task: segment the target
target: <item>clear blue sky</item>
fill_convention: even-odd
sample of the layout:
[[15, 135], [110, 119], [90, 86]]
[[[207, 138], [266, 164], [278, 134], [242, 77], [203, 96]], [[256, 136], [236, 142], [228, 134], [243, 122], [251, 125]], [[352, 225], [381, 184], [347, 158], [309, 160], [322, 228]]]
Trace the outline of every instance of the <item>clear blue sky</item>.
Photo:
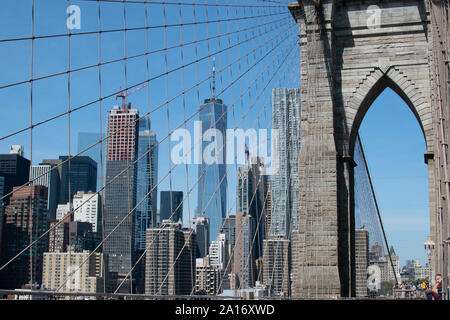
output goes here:
[[[297, 75], [291, 70], [298, 70], [299, 54], [295, 50], [288, 55], [296, 40], [297, 29], [286, 10], [279, 8], [220, 8], [197, 6], [194, 17], [193, 6], [183, 6], [182, 23], [200, 21], [264, 15], [271, 16], [205, 25], [168, 28], [166, 34], [168, 47], [180, 44], [182, 31], [183, 43], [230, 32], [232, 35], [189, 46], [183, 47], [184, 64], [244, 41], [232, 49], [216, 55], [218, 71], [242, 56], [240, 61], [217, 76], [218, 91], [223, 89], [249, 66], [262, 59], [252, 70], [224, 92], [221, 97], [229, 107], [228, 127], [270, 128], [270, 93], [272, 87], [295, 87], [298, 83]], [[386, 90], [372, 106], [361, 125], [361, 134], [389, 240], [400, 256], [402, 265], [406, 259], [420, 259], [424, 262], [423, 244], [429, 231], [427, 177], [427, 169], [423, 161], [425, 145], [418, 123], [403, 101], [390, 90]], [[69, 153], [69, 140], [72, 155], [77, 151], [77, 136], [79, 132], [97, 132], [106, 126], [106, 112], [119, 102], [113, 97], [103, 101], [100, 115], [99, 103], [95, 103], [71, 115], [70, 122], [71, 131], [69, 136], [67, 115], [33, 129], [33, 164], [45, 159]], [[131, 96], [129, 100], [142, 114], [159, 106], [182, 91], [183, 81], [185, 90], [210, 75], [212, 59], [205, 59], [196, 64], [170, 74], [167, 80], [169, 86], [166, 94], [166, 77], [152, 80], [149, 87], [150, 104], [147, 103], [147, 89], [143, 89]], [[197, 111], [199, 103], [210, 96], [210, 82], [206, 81], [169, 104], [151, 113], [152, 128], [160, 140], [183, 122], [184, 115], [189, 116]], [[35, 82], [33, 88], [33, 124], [66, 111], [68, 106], [68, 81], [67, 74]], [[30, 84], [26, 84], [0, 90], [1, 113], [0, 137], [30, 125]], [[31, 41], [0, 42], [0, 86], [30, 78]], [[68, 67], [68, 42], [66, 37], [34, 40], [34, 78], [65, 71]], [[125, 80], [124, 62], [102, 66], [102, 96], [110, 95], [123, 87], [137, 84], [147, 79], [146, 55], [127, 61], [127, 84]], [[0, 15], [0, 39], [29, 37], [31, 33], [31, 0], [4, 1]], [[35, 1], [35, 35], [66, 34], [67, 2], [60, 0]], [[99, 98], [98, 68], [92, 68], [71, 74], [70, 85], [70, 104], [72, 109]], [[72, 69], [98, 63], [98, 35], [92, 34], [71, 37], [70, 63]], [[124, 54], [124, 32], [102, 33], [101, 46], [101, 62], [122, 58]], [[101, 30], [123, 29], [123, 4], [103, 2], [101, 9]], [[88, 1], [70, 1], [82, 8], [82, 29], [73, 33], [98, 31], [97, 3]], [[187, 191], [186, 168], [190, 188], [196, 182], [197, 166], [178, 166], [172, 173], [172, 189]], [[146, 52], [145, 30], [127, 32], [127, 55], [132, 56]], [[126, 4], [127, 28], [145, 27], [144, 4]], [[0, 141], [0, 152], [7, 152], [11, 144], [25, 145], [26, 156], [30, 157], [30, 133], [28, 131]], [[161, 52], [149, 55], [149, 68], [150, 78], [165, 71], [165, 54]], [[164, 13], [161, 5], [148, 5], [148, 26], [164, 25]], [[160, 27], [149, 30], [149, 51], [164, 48], [164, 33]], [[169, 169], [169, 145], [166, 139], [160, 146], [159, 175], [160, 180]], [[235, 166], [229, 166], [229, 211], [234, 213], [235, 179]], [[169, 70], [181, 66], [181, 49], [168, 50], [167, 63]], [[179, 7], [167, 5], [166, 10], [166, 24], [180, 24]], [[193, 190], [184, 206], [185, 220], [195, 211], [197, 191]], [[264, 90], [271, 76], [286, 55], [284, 66]], [[159, 190], [168, 190], [170, 184], [168, 178], [161, 182]], [[263, 1], [245, 1], [245, 5], [262, 5]], [[194, 118], [186, 124], [187, 129], [192, 131]], [[239, 1], [230, 0], [230, 4], [243, 4]], [[209, 0], [208, 4], [216, 4], [217, 0]], [[248, 87], [252, 88], [239, 98]], [[246, 120], [238, 125], [244, 115]], [[267, 1], [264, 5], [276, 5]], [[284, 23], [276, 22], [284, 17]], [[290, 41], [281, 41], [284, 36]], [[390, 117], [386, 116], [388, 107]], [[193, 3], [187, 0], [181, 3]], [[238, 33], [233, 32], [248, 29]]]

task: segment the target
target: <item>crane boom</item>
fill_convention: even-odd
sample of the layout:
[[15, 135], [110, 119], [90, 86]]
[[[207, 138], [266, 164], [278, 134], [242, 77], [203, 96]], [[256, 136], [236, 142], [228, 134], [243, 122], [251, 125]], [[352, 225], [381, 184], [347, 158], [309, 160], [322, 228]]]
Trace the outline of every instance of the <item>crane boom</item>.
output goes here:
[[127, 97], [132, 94], [148, 85], [148, 83], [146, 83], [136, 88], [130, 92], [123, 91], [123, 90], [118, 94], [116, 95], [116, 99], [118, 98], [122, 98], [122, 110], [126, 111], [128, 110]]

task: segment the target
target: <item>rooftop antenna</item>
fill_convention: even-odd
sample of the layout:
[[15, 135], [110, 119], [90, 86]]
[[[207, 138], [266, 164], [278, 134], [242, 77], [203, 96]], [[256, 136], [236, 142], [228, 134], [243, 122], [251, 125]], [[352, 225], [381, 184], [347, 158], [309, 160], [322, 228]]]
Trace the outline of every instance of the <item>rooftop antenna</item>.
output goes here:
[[215, 74], [216, 70], [215, 65], [215, 57], [213, 57], [213, 77], [212, 82], [213, 80], [212, 89], [212, 98], [215, 99]]

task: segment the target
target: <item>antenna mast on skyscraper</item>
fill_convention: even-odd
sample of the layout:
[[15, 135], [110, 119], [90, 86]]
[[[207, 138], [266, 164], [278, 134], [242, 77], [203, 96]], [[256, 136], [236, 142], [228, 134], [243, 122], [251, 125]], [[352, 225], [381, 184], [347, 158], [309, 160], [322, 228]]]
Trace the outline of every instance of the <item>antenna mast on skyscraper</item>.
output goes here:
[[215, 57], [213, 57], [213, 76], [212, 83], [213, 81], [212, 86], [212, 98], [215, 99], [215, 70], [216, 72], [215, 63]]

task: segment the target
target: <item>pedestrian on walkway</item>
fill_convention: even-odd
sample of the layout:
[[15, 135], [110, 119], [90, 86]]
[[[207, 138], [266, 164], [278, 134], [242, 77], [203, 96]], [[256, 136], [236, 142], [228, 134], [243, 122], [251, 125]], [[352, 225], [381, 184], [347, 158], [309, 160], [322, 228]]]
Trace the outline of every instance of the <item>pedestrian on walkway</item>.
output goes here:
[[427, 300], [433, 300], [432, 289], [431, 291], [430, 285], [428, 281], [426, 281], [426, 287], [424, 291], [425, 295]]
[[417, 297], [417, 289], [414, 283], [413, 283], [411, 288], [412, 292], [411, 291], [411, 296], [415, 298]]
[[435, 279], [435, 283], [433, 287], [432, 288], [431, 293], [433, 297], [434, 300], [442, 300], [442, 275], [440, 274], [436, 274]]

